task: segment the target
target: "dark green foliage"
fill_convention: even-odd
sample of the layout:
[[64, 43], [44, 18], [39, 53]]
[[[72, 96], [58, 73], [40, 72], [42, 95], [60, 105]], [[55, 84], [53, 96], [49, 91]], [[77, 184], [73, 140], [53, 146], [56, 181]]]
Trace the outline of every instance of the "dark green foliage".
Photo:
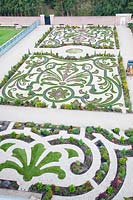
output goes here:
[[80, 132], [79, 128], [73, 128], [72, 131], [73, 134], [79, 134]]
[[133, 23], [128, 23], [128, 26], [131, 30], [133, 34]]
[[118, 1], [110, 0], [111, 1], [107, 0], [98, 0], [100, 1], [93, 0], [94, 4], [94, 8], [93, 8], [94, 10], [93, 14], [96, 15], [106, 16], [107, 14], [107, 16], [111, 15], [115, 15], [117, 13], [121, 13], [128, 12], [133, 13], [133, 7], [132, 0], [116, 0]]
[[130, 144], [133, 144], [133, 136], [130, 136], [129, 140]]
[[92, 0], [85, 0], [81, 2], [80, 0], [61, 0], [63, 1], [55, 0], [18, 0], [20, 1], [12, 0], [1, 0], [0, 3], [0, 15], [7, 16], [11, 15], [16, 16], [36, 16], [42, 14], [48, 15], [51, 14], [67, 16], [69, 15], [71, 16], [75, 15], [76, 17], [77, 15], [81, 16], [86, 15], [84, 16], [91, 15], [116, 15], [114, 14], [119, 13], [128, 12], [133, 13], [133, 4], [132, 0], [116, 0], [118, 1], [110, 0], [98, 0], [100, 1]]
[[125, 131], [126, 136], [131, 137], [129, 136], [133, 136], [133, 128], [128, 128], [130, 129], [126, 130]]

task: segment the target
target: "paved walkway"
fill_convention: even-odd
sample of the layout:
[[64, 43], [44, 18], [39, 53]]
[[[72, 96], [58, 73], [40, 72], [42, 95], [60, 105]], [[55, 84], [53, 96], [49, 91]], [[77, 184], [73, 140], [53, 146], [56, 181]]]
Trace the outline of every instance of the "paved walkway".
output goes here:
[[115, 127], [119, 127], [124, 130], [124, 129], [128, 128], [133, 127], [133, 116], [132, 114], [110, 113], [105, 112], [81, 111], [67, 110], [44, 108], [34, 108], [26, 107], [6, 106], [2, 106], [1, 104], [0, 109], [0, 120], [19, 121], [25, 122], [26, 121], [32, 121], [40, 123], [47, 122], [49, 122], [55, 124], [78, 125], [76, 126], [79, 126], [84, 127], [89, 125], [98, 126], [111, 129]]
[[[128, 28], [124, 26], [119, 26], [117, 27], [119, 38], [120, 43], [120, 47], [121, 55], [122, 55], [125, 68], [126, 71], [127, 65], [128, 60], [133, 60], [133, 36], [129, 28]], [[128, 84], [129, 88], [130, 94], [132, 104], [133, 106], [133, 77], [127, 77]]]
[[[60, 124], [62, 123], [67, 124], [71, 124], [75, 125], [84, 126], [91, 124], [92, 125], [100, 125], [107, 128], [112, 128], [117, 127], [126, 128], [132, 127], [133, 121], [133, 115], [129, 114], [125, 114], [97, 112], [76, 111], [45, 109], [16, 107], [10, 106], [0, 106], [0, 120], [23, 121], [31, 121], [42, 122], [46, 121], [48, 122]], [[7, 74], [11, 67], [12, 66], [16, 64], [21, 58], [23, 54], [28, 52], [28, 48], [32, 51], [34, 51], [35, 40], [36, 42], [41, 37], [44, 32], [48, 30], [49, 26], [40, 26], [36, 29], [16, 45], [9, 51], [7, 53], [0, 57], [0, 80], [2, 79], [4, 74]], [[118, 32], [120, 40], [121, 51], [124, 58], [124, 63], [126, 63], [127, 59], [131, 59], [132, 57], [132, 36], [130, 31], [128, 28], [121, 26], [118, 27]], [[133, 87], [131, 88], [130, 86], [130, 92], [132, 96], [132, 100], [133, 99], [133, 95], [131, 90]], [[57, 51], [62, 51], [62, 48], [59, 50]], [[133, 78], [132, 81], [132, 86], [133, 84]], [[122, 38], [126, 38], [126, 40], [124, 39]]]

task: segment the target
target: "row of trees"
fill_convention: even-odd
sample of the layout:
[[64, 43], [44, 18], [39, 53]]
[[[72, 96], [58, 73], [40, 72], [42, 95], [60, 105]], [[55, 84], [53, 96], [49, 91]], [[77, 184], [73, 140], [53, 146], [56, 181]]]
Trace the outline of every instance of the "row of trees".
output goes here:
[[61, 15], [68, 15], [80, 15], [78, 16], [85, 15], [115, 15], [116, 13], [127, 12], [133, 13], [133, 1], [131, 0], [81, 0], [32, 0], [0, 0], [0, 15], [8, 16], [12, 15], [13, 16], [34, 16], [42, 14], [42, 13], [46, 15], [50, 14]]

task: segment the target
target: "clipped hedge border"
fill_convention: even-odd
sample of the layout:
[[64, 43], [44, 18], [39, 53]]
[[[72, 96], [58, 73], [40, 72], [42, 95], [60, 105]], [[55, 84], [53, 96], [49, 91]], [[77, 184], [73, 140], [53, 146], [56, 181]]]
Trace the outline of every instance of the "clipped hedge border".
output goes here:
[[15, 65], [12, 67], [11, 66], [11, 70], [9, 70], [7, 75], [5, 75], [3, 79], [0, 83], [0, 90], [8, 81], [16, 72], [20, 67], [27, 59], [29, 56], [29, 54], [24, 54], [24, 55], [20, 61]]
[[53, 27], [50, 27], [48, 31], [43, 34], [41, 38], [36, 42], [38, 43], [35, 43], [35, 48], [37, 48], [43, 41], [49, 34], [53, 29]]
[[128, 84], [126, 78], [126, 74], [125, 69], [123, 64], [123, 60], [120, 54], [118, 57], [118, 60], [119, 68], [118, 68], [122, 84], [122, 85], [124, 96], [125, 105], [127, 109], [127, 112], [130, 113], [132, 112], [132, 106], [129, 93]]
[[115, 42], [116, 48], [119, 49], [120, 47], [119, 42], [117, 30], [115, 25], [113, 29], [113, 30]]

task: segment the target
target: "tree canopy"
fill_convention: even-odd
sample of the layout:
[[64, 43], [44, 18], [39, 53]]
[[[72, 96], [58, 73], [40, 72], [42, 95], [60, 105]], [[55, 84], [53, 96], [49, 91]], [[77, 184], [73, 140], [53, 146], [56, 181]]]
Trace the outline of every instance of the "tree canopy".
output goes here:
[[51, 14], [66, 16], [70, 16], [93, 15], [114, 15], [117, 13], [121, 13], [128, 12], [133, 13], [133, 4], [132, 0], [81, 0], [33, 0], [0, 0], [0, 15], [7, 16], [36, 16], [42, 14], [48, 15]]

